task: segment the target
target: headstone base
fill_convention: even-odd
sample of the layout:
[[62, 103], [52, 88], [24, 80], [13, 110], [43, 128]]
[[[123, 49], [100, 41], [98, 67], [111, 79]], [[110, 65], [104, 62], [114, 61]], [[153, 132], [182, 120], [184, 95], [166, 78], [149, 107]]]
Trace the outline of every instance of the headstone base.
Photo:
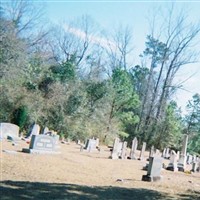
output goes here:
[[178, 171], [184, 172], [185, 171], [183, 167], [178, 167]]
[[165, 169], [167, 170], [176, 172], [174, 171], [178, 171], [178, 169], [172, 166], [168, 167]]
[[154, 177], [147, 175], [143, 175], [142, 177], [142, 181], [153, 182], [161, 181], [162, 180], [162, 176], [158, 176]]
[[54, 151], [48, 151], [42, 150], [30, 149], [24, 148], [23, 147], [22, 152], [26, 153], [37, 154], [59, 154], [62, 152]]
[[184, 172], [185, 170], [184, 169], [184, 165], [179, 163], [177, 167], [178, 169], [178, 171]]
[[115, 159], [115, 160], [120, 158], [116, 155], [111, 155], [110, 157], [111, 159]]
[[178, 171], [177, 165], [170, 163], [166, 169], [166, 170], [173, 171]]

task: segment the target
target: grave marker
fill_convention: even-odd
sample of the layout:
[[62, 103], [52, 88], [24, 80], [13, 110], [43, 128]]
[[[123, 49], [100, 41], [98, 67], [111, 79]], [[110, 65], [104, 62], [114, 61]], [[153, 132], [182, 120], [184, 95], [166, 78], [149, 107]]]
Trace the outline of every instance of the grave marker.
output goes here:
[[178, 164], [178, 171], [183, 171], [184, 173], [186, 162], [186, 158], [187, 158], [186, 154], [187, 148], [188, 139], [188, 135], [184, 135], [182, 148], [181, 153]]
[[150, 157], [149, 162], [147, 173], [147, 175], [143, 175], [142, 178], [143, 181], [147, 181], [151, 182], [153, 181], [157, 181], [161, 180], [162, 176], [161, 178], [160, 172], [161, 173], [163, 158], [161, 157], [153, 156], [155, 157]]
[[30, 153], [47, 154], [61, 153], [56, 151], [56, 146], [57, 138], [51, 136], [40, 134], [42, 135], [32, 135], [29, 147], [29, 149], [22, 149], [23, 152]]
[[88, 139], [84, 148], [85, 149], [89, 151], [90, 152], [94, 150], [96, 150], [96, 146], [97, 142], [95, 139]]
[[13, 138], [14, 139], [19, 139], [19, 126], [16, 125], [11, 123], [0, 123], [0, 137], [3, 138], [7, 138], [8, 136]]
[[132, 160], [138, 159], [136, 157], [136, 153], [138, 142], [137, 138], [135, 137], [132, 141], [132, 146], [130, 154], [130, 159], [134, 159]]
[[144, 155], [146, 147], [146, 142], [143, 142], [142, 148], [140, 154], [139, 160], [144, 160]]
[[119, 146], [118, 148], [119, 144], [119, 140], [120, 142], [119, 138], [115, 138], [112, 151], [111, 156], [112, 159], [118, 159], [118, 152]]
[[172, 149], [170, 159], [170, 163], [168, 165], [167, 170], [174, 171], [178, 171], [177, 164], [177, 155], [175, 151], [173, 150]]
[[127, 142], [126, 141], [122, 143], [122, 149], [120, 157], [122, 159], [126, 159], [126, 154], [127, 146]]

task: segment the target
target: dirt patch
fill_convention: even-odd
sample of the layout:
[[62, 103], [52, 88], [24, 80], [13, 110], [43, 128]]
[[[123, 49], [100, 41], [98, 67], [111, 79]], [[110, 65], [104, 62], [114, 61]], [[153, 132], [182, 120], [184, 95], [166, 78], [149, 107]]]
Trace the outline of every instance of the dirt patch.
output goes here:
[[[113, 160], [109, 159], [110, 153], [109, 149], [105, 146], [101, 147], [101, 152], [96, 151], [91, 153], [84, 151], [80, 153], [80, 146], [74, 143], [66, 144], [60, 144], [60, 148], [61, 154], [57, 155], [40, 155], [21, 153], [22, 148], [29, 148], [25, 141], [20, 141], [17, 146], [12, 146], [12, 143], [7, 141], [1, 141], [1, 152], [0, 156], [1, 166], [1, 200], [12, 199], [78, 199], [106, 199], [110, 200], [131, 199], [200, 199], [200, 173], [188, 174], [181, 172], [173, 172], [163, 169], [161, 173], [163, 177], [162, 182], [145, 182], [141, 181], [142, 175], [147, 173], [142, 169], [148, 161], [128, 160]], [[166, 165], [169, 161], [165, 160]], [[146, 156], [149, 154], [146, 151]], [[8, 150], [7, 152], [3, 150]]]

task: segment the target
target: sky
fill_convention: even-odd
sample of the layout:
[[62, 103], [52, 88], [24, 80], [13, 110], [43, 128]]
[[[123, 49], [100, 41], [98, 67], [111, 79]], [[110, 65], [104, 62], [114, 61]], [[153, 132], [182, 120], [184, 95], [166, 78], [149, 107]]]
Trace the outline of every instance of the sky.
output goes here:
[[[139, 54], [141, 54], [145, 47], [145, 40], [149, 30], [148, 20], [154, 8], [154, 12], [157, 12], [157, 9], [162, 9], [170, 5], [171, 5], [172, 1], [125, 1], [112, 1], [114, 0], [106, 1], [100, 0], [94, 1], [90, 0], [86, 1], [77, 0], [71, 1], [64, 0], [50, 1], [52, 0], [44, 1], [38, 1], [39, 2], [45, 2], [46, 12], [47, 16], [51, 22], [56, 23], [60, 23], [64, 21], [72, 20], [76, 18], [86, 14], [92, 17], [97, 24], [102, 28], [106, 30], [110, 29], [114, 26], [119, 24], [128, 25], [131, 29], [133, 34], [134, 46], [134, 50], [133, 55], [135, 59], [135, 64], [138, 64], [139, 60]], [[176, 76], [175, 83], [183, 82], [183, 86], [184, 90], [179, 90], [174, 97], [174, 100], [177, 101], [178, 105], [182, 107], [183, 112], [185, 112], [185, 107], [189, 99], [192, 99], [192, 96], [196, 93], [200, 93], [200, 63], [195, 64], [187, 65], [182, 68]], [[200, 6], [200, 0], [198, 1], [175, 1], [174, 5], [177, 10], [187, 9], [189, 14], [187, 19], [192, 22], [200, 21], [200, 14], [199, 10]], [[195, 49], [200, 49], [200, 40], [196, 45]], [[200, 61], [200, 55], [198, 60]]]

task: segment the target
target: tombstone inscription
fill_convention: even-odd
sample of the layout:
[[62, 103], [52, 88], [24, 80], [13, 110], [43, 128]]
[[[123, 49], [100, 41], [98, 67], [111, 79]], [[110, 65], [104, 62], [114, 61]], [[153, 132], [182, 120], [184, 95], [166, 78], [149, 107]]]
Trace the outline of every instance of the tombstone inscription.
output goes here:
[[56, 151], [57, 138], [52, 137], [52, 136], [45, 135], [41, 134], [43, 135], [32, 135], [29, 147], [29, 149], [27, 149], [23, 148], [22, 151], [27, 153], [31, 153], [46, 154], [50, 153], [52, 154], [57, 153], [61, 153]]

